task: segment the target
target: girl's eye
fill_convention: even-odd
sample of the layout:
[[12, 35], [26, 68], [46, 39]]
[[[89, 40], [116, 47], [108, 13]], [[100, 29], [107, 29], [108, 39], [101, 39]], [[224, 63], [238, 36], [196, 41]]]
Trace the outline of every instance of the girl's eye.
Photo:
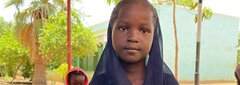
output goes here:
[[121, 31], [128, 31], [127, 26], [120, 26], [119, 29]]
[[143, 33], [150, 33], [151, 31], [147, 28], [140, 28], [140, 32]]

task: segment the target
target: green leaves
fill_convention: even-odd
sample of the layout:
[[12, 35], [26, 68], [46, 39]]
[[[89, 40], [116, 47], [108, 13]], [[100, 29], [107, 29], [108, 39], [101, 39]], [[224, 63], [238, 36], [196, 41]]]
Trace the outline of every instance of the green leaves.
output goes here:
[[23, 0], [10, 0], [6, 3], [5, 7], [10, 7], [8, 6], [14, 5], [19, 6], [23, 4]]
[[13, 74], [16, 70], [19, 65], [20, 67], [22, 63], [25, 63], [26, 58], [29, 58], [29, 50], [22, 46], [17, 40], [15, 36], [14, 30], [13, 26], [9, 23], [10, 24], [5, 24], [8, 23], [0, 19], [1, 30], [2, 28], [0, 35], [0, 67], [3, 67], [4, 71], [5, 69], [5, 74], [8, 73], [10, 73], [10, 76], [13, 76]]
[[[193, 10], [197, 9], [198, 3], [196, 0], [179, 0], [178, 2], [179, 4], [184, 6], [190, 9], [191, 10]], [[206, 19], [210, 19], [211, 17], [212, 15], [213, 17], [213, 13], [211, 9], [206, 7], [204, 7], [202, 11], [202, 20]], [[199, 19], [197, 17], [197, 13], [194, 18], [194, 22], [197, 23], [197, 19]]]
[[[63, 58], [67, 56], [67, 30], [66, 23], [67, 17], [65, 12], [59, 12], [55, 14], [57, 15], [50, 16], [50, 18], [45, 22], [43, 27], [40, 31], [39, 40], [38, 38], [40, 45], [40, 53], [43, 55], [44, 59], [50, 59], [54, 57], [58, 57], [58, 59], [65, 59]], [[79, 17], [79, 15], [74, 9], [71, 14], [72, 14], [71, 23], [71, 36], [72, 52], [72, 56], [76, 57], [76, 56], [80, 57], [87, 56], [93, 56], [97, 50], [97, 46], [96, 39], [97, 38], [93, 37], [93, 33], [91, 30], [84, 27]]]
[[110, 5], [112, 0], [107, 0], [107, 4]]
[[211, 9], [207, 7], [204, 7], [203, 10], [203, 15], [204, 19], [210, 19], [211, 17], [212, 15], [213, 17], [213, 13]]
[[194, 10], [198, 5], [198, 2], [194, 2], [185, 0], [183, 0], [183, 5], [189, 7], [190, 10]]
[[57, 69], [54, 69], [54, 72], [58, 74], [59, 76], [64, 77], [66, 76], [68, 68], [68, 64], [66, 63], [61, 64]]
[[109, 5], [113, 3], [113, 4], [117, 5], [115, 4], [119, 3], [120, 0], [107, 0], [107, 4]]
[[[212, 15], [213, 17], [213, 13], [211, 9], [206, 7], [204, 7], [203, 10], [202, 16], [202, 20], [206, 19], [207, 20], [211, 18]], [[197, 23], [197, 18], [198, 20], [197, 15], [197, 13], [194, 18], [194, 22]]]
[[13, 61], [12, 63], [14, 63], [14, 59], [15, 60], [19, 58], [28, 57], [29, 55], [29, 50], [28, 50], [21, 45], [16, 39], [14, 35], [13, 31], [5, 31], [7, 32], [3, 33], [3, 35], [0, 35], [0, 55], [1, 59], [0, 57], [1, 60], [10, 62]]

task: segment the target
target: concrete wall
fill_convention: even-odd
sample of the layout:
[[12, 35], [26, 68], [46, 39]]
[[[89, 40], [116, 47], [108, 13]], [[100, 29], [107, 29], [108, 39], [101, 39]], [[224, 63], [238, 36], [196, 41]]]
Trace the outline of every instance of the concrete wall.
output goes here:
[[[234, 80], [234, 75], [233, 73], [235, 68], [237, 57], [237, 44], [239, 24], [239, 19], [237, 18], [215, 14], [210, 20], [204, 20], [202, 24], [201, 42], [200, 65], [200, 80]], [[178, 37], [179, 43], [179, 80], [194, 80], [196, 52], [196, 25], [193, 20], [196, 13], [187, 10], [183, 8], [177, 8], [176, 12]], [[168, 65], [174, 73], [174, 65], [175, 45], [173, 33], [172, 16], [172, 6], [158, 6], [157, 10], [159, 14], [160, 22], [162, 29], [163, 36], [164, 54], [164, 59]]]

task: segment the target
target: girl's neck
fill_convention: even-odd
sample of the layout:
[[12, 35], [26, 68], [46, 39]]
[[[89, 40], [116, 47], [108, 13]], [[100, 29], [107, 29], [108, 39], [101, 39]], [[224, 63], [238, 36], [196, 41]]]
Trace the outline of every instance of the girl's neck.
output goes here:
[[125, 71], [127, 75], [128, 78], [132, 84], [133, 85], [143, 85], [145, 74], [146, 69], [145, 60], [141, 60], [143, 61], [140, 61], [136, 63], [122, 63]]

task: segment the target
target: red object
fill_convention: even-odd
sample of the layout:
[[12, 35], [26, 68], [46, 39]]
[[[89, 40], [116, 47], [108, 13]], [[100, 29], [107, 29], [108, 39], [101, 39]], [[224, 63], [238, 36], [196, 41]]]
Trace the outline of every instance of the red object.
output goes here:
[[71, 47], [71, 0], [67, 0], [67, 52], [68, 50], [67, 55], [68, 59], [67, 57], [68, 61], [67, 60], [68, 63], [68, 71], [70, 71], [72, 62], [72, 55], [71, 57], [72, 52]]
[[78, 71], [82, 72], [85, 76], [85, 78], [84, 85], [88, 85], [88, 79], [86, 74], [83, 69], [79, 68], [74, 68], [72, 69], [67, 73], [66, 78], [66, 85], [70, 85], [68, 83], [69, 80], [68, 77], [71, 72]]

